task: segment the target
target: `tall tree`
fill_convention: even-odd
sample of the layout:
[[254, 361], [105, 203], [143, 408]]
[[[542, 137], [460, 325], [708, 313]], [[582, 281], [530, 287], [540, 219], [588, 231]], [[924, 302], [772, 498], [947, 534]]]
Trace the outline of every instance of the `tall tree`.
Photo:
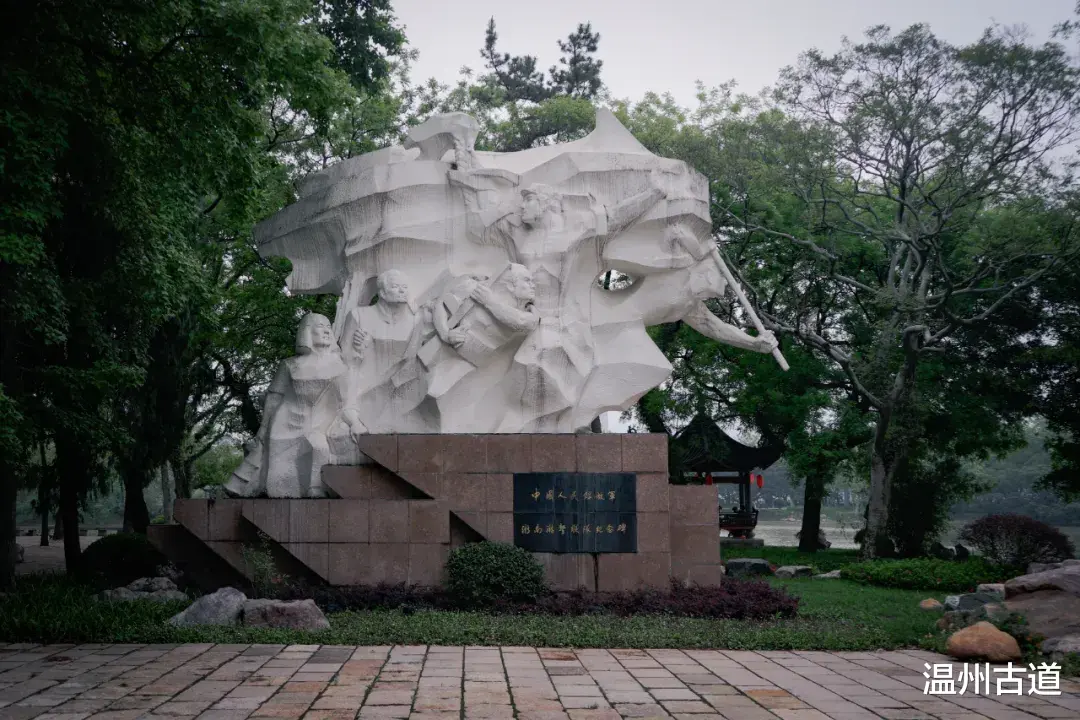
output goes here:
[[734, 226], [787, 241], [808, 251], [824, 275], [847, 291], [861, 319], [840, 332], [823, 333], [792, 315], [765, 312], [774, 328], [798, 338], [842, 369], [851, 387], [873, 411], [875, 429], [871, 455], [867, 554], [873, 555], [887, 548], [891, 490], [921, 432], [920, 424], [907, 422], [926, 359], [955, 352], [965, 330], [992, 324], [1005, 307], [1076, 260], [1079, 243], [1075, 232], [1051, 223], [1022, 238], [994, 231], [1007, 218], [1054, 208], [1072, 179], [1050, 159], [1076, 136], [1080, 114], [1080, 73], [1061, 45], [1053, 42], [1037, 47], [994, 27], [972, 46], [954, 47], [935, 37], [925, 26], [914, 26], [895, 36], [882, 26], [869, 31], [865, 44], [846, 43], [834, 57], [813, 50], [784, 72], [777, 96], [783, 108], [800, 122], [799, 145], [788, 147], [787, 188], [804, 206], [804, 232], [781, 231], [732, 211]]
[[[330, 11], [351, 4], [299, 0], [148, 3], [143, 0], [54, 2], [31, 4], [19, 22], [0, 27], [0, 60], [5, 70], [0, 90], [0, 347], [0, 473], [4, 480], [0, 509], [0, 540], [11, 549], [12, 478], [24, 475], [29, 451], [44, 435], [54, 442], [67, 561], [72, 569], [79, 561], [78, 501], [104, 474], [102, 461], [131, 443], [115, 420], [119, 396], [145, 384], [152, 342], [163, 324], [184, 312], [190, 298], [205, 290], [198, 251], [203, 218], [209, 214], [249, 215], [266, 191], [266, 180], [276, 162], [267, 154], [268, 108], [288, 106], [316, 133], [328, 127], [337, 111], [356, 97], [348, 76], [363, 77], [360, 65], [344, 67], [340, 50], [353, 40], [375, 51], [387, 20], [384, 3], [351, 3], [367, 20], [358, 25]], [[9, 552], [0, 557], [0, 586], [13, 581]], [[323, 21], [338, 24], [337, 45], [319, 31]], [[379, 81], [378, 66], [369, 80]]]

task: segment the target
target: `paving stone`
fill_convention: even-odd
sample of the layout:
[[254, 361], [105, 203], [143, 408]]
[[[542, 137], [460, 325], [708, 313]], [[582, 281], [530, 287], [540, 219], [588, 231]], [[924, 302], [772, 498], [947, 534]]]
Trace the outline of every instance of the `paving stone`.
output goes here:
[[1064, 679], [1061, 697], [925, 696], [922, 663], [950, 662], [948, 658], [918, 651], [858, 653], [563, 649], [204, 645], [171, 646], [20, 646], [0, 649], [0, 720], [322, 720], [383, 719], [438, 720], [463, 717], [491, 720], [612, 720], [619, 718], [667, 718], [695, 720], [850, 720], [875, 717], [881, 720], [1031, 720], [1080, 717], [1080, 683]]

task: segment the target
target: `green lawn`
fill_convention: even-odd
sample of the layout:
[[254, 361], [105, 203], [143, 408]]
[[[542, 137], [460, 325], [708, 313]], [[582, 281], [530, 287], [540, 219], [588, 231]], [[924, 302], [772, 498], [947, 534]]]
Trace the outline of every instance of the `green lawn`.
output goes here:
[[397, 610], [330, 614], [331, 629], [314, 633], [233, 628], [174, 629], [163, 622], [184, 606], [181, 602], [160, 606], [148, 602], [108, 604], [95, 601], [86, 589], [65, 581], [38, 579], [23, 582], [21, 590], [0, 600], [0, 642], [116, 642], [149, 643], [204, 642], [359, 644], [521, 645], [585, 647], [859, 650], [922, 645], [936, 648], [941, 640], [933, 628], [937, 616], [920, 611], [916, 605], [928, 593], [867, 587], [840, 580], [772, 580], [800, 597], [799, 618], [759, 622], [728, 620], [705, 620], [663, 616], [615, 617], [598, 615], [574, 617], [500, 616], [477, 613], [422, 611], [407, 615]]

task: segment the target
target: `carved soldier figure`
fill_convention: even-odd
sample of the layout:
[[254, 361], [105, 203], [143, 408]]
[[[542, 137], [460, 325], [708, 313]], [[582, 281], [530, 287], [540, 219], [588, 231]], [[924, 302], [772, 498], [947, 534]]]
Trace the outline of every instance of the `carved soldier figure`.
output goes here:
[[392, 269], [377, 276], [378, 300], [374, 305], [357, 307], [350, 310], [342, 327], [341, 343], [345, 360], [349, 366], [349, 377], [347, 418], [358, 418], [374, 432], [388, 416], [402, 417], [423, 400], [422, 374], [416, 358], [424, 335], [425, 325], [411, 303], [408, 280], [402, 272]]
[[[346, 368], [332, 334], [330, 321], [320, 314], [308, 314], [301, 320], [296, 339], [296, 356], [282, 362], [267, 392], [261, 427], [252, 450], [225, 487], [234, 496], [253, 497], [264, 493], [271, 497], [323, 497], [325, 493], [321, 479], [322, 466], [332, 461], [327, 436], [331, 428], [342, 419], [343, 393]], [[348, 424], [351, 432], [355, 434], [365, 431], [354, 417]]]
[[[531, 274], [527, 268], [518, 264], [510, 264], [490, 286], [481, 278], [467, 277], [450, 284], [431, 308], [432, 321], [436, 334], [420, 349], [419, 358], [430, 371], [427, 394], [435, 401], [442, 415], [449, 411], [442, 399], [457, 386], [475, 369], [486, 366], [503, 349], [538, 326], [539, 318], [533, 306], [535, 288]], [[466, 383], [460, 390], [468, 390]]]

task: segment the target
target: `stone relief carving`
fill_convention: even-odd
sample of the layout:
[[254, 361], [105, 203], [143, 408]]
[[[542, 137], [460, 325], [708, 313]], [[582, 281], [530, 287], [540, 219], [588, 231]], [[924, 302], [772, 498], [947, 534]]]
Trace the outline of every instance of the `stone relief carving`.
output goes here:
[[[330, 347], [308, 354], [326, 358], [325, 380], [338, 393], [321, 404], [291, 388], [293, 370], [307, 355], [285, 362], [286, 374], [272, 385], [265, 426], [273, 427], [281, 407], [311, 407], [305, 412], [320, 419], [292, 432], [315, 462], [344, 463], [341, 439], [365, 433], [471, 433], [574, 432], [606, 410], [623, 410], [667, 378], [672, 368], [644, 331], [650, 325], [681, 320], [717, 341], [756, 352], [773, 352], [777, 342], [768, 332], [752, 336], [712, 315], [704, 300], [724, 296], [729, 276], [712, 239], [707, 181], [686, 164], [650, 154], [607, 110], [599, 110], [595, 131], [579, 141], [505, 154], [475, 151], [476, 121], [460, 113], [435, 117], [413, 129], [404, 145], [353, 158], [308, 179], [299, 200], [256, 228], [261, 254], [291, 259], [290, 292], [340, 294]], [[237, 494], [318, 493], [318, 472], [307, 468], [274, 475], [276, 442], [295, 438], [267, 430], [229, 488]], [[631, 286], [607, 291], [596, 280], [610, 269], [635, 277]], [[321, 339], [328, 333], [328, 321], [304, 319]]]

